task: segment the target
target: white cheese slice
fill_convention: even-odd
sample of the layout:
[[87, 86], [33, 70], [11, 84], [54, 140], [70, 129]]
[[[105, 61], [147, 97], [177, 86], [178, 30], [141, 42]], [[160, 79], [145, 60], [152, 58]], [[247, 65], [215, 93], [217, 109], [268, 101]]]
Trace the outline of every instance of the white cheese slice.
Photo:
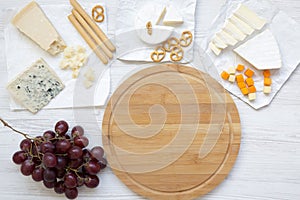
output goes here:
[[[141, 9], [137, 15], [135, 22], [135, 27], [137, 34], [142, 41], [148, 44], [152, 44], [155, 45], [163, 42], [168, 39], [171, 35], [173, 33], [174, 29], [173, 27], [156, 25], [156, 23], [158, 19], [162, 13], [162, 11], [165, 7], [165, 6], [157, 4], [148, 4], [141, 8]], [[151, 21], [152, 29], [152, 34], [148, 34], [147, 23]]]
[[266, 24], [266, 20], [258, 16], [255, 12], [251, 10], [247, 7], [245, 5], [241, 4], [238, 9], [234, 12], [234, 16], [235, 15], [239, 18], [245, 22], [253, 28], [257, 30], [261, 30], [264, 26]]
[[229, 46], [225, 43], [224, 43], [222, 39], [216, 35], [215, 35], [212, 40], [213, 42], [218, 48], [223, 49], [227, 48]]
[[250, 35], [255, 31], [254, 29], [243, 21], [234, 15], [232, 15], [229, 19], [231, 22], [245, 34]]
[[238, 42], [238, 41], [226, 32], [225, 31], [221, 31], [217, 33], [216, 36], [217, 36], [221, 39], [222, 39], [223, 42], [231, 46], [233, 46], [237, 44]]
[[39, 59], [22, 73], [19, 75], [7, 85], [7, 89], [14, 99], [21, 104], [31, 112], [35, 113], [42, 109], [45, 106], [63, 90], [65, 86], [60, 79], [55, 73], [47, 64], [43, 59]]
[[213, 51], [216, 56], [217, 54], [217, 56], [221, 53], [222, 49], [219, 48], [212, 42], [209, 43], [209, 48]]
[[263, 32], [245, 43], [234, 50], [235, 52], [255, 67], [259, 70], [274, 69], [278, 69], [282, 67], [282, 63], [281, 56], [278, 44], [276, 40], [271, 31], [267, 29]]
[[37, 3], [33, 1], [23, 8], [12, 20], [12, 24], [15, 26], [23, 33], [36, 43], [43, 49], [53, 55], [55, 55], [63, 51], [66, 46], [63, 40], [45, 14]]
[[165, 16], [163, 20], [163, 24], [167, 26], [176, 26], [180, 25], [184, 23], [183, 18], [180, 14], [179, 10], [178, 10], [173, 6], [171, 5], [167, 7], [167, 10]]
[[247, 36], [232, 23], [229, 21], [227, 21], [225, 27], [224, 26], [224, 31], [225, 31], [237, 40], [239, 41], [243, 41], [246, 37]]

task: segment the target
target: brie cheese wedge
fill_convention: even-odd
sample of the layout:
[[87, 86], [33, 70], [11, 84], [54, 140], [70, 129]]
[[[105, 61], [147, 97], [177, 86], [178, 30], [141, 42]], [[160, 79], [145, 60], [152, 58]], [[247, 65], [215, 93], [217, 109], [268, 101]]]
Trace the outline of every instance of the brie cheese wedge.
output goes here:
[[43, 49], [52, 55], [55, 55], [63, 51], [66, 46], [63, 40], [54, 27], [40, 7], [35, 1], [33, 1], [23, 8], [12, 20], [12, 24], [15, 26], [23, 33], [36, 43]]
[[278, 69], [282, 67], [282, 63], [281, 56], [278, 44], [274, 36], [271, 31], [267, 29], [263, 32], [245, 43], [234, 50], [237, 54], [243, 58], [259, 70], [274, 69]]
[[237, 40], [239, 41], [243, 41], [246, 37], [247, 36], [232, 23], [229, 21], [227, 21], [226, 26], [225, 24], [224, 31], [226, 31], [228, 33]]
[[163, 20], [163, 24], [167, 26], [177, 26], [183, 24], [184, 20], [183, 22], [183, 17], [181, 16], [179, 12], [174, 6], [171, 5], [167, 7], [167, 10], [165, 16]]
[[142, 29], [138, 29], [136, 30], [141, 40], [148, 44], [158, 44], [163, 42], [167, 40], [172, 34], [174, 30], [174, 28], [172, 27], [156, 25], [155, 24], [152, 28], [152, 34], [150, 35], [149, 36], [148, 31], [146, 28]]
[[247, 7], [245, 5], [241, 4], [238, 9], [234, 12], [234, 16], [235, 15], [239, 18], [245, 22], [253, 28], [257, 30], [261, 30], [264, 26], [266, 24], [266, 20], [260, 17], [254, 12]]
[[240, 19], [234, 15], [228, 19], [245, 34], [250, 35], [255, 31], [253, 28]]
[[221, 40], [222, 38], [222, 41], [228, 45], [233, 46], [237, 44], [238, 42], [238, 41], [226, 32], [224, 31], [221, 31], [215, 35], [218, 36]]

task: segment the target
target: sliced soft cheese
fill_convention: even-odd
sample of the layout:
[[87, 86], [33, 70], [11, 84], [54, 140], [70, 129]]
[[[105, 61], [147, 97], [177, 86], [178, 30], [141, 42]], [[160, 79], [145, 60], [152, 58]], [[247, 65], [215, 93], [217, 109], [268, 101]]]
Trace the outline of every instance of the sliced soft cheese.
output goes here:
[[163, 19], [164, 18], [167, 11], [166, 7], [164, 6], [162, 11], [161, 12], [160, 16], [159, 17], [156, 22], [156, 25], [160, 25], [159, 24]]
[[171, 5], [167, 7], [167, 10], [165, 16], [163, 20], [163, 24], [167, 26], [177, 26], [183, 24], [183, 18], [180, 14], [179, 10], [178, 10], [173, 6]]
[[235, 15], [239, 18], [245, 22], [253, 28], [257, 30], [261, 30], [266, 23], [266, 20], [258, 16], [255, 12], [251, 10], [247, 7], [245, 5], [241, 4], [238, 9], [234, 12], [234, 16]]
[[248, 35], [251, 35], [255, 30], [250, 26], [240, 19], [234, 15], [232, 15], [229, 19], [234, 25], [244, 33]]
[[229, 21], [227, 21], [225, 27], [224, 26], [224, 31], [225, 31], [237, 40], [239, 41], [243, 41], [246, 37], [246, 35], [232, 23]]
[[217, 56], [221, 53], [222, 49], [219, 48], [212, 42], [209, 43], [209, 48], [213, 51], [216, 56], [217, 54]]
[[216, 35], [215, 35], [212, 40], [213, 42], [218, 48], [223, 49], [227, 48], [228, 46], [221, 38]]
[[53, 55], [55, 55], [63, 51], [66, 46], [64, 42], [56, 30], [40, 7], [37, 3], [33, 1], [26, 6], [13, 18], [12, 23], [14, 25], [23, 33], [36, 43], [43, 49]]
[[55, 73], [47, 64], [43, 59], [39, 59], [22, 73], [19, 75], [7, 85], [7, 89], [14, 99], [21, 104], [26, 108], [33, 113], [35, 113], [42, 109], [45, 106], [54, 98], [64, 89], [64, 85], [60, 79]]
[[237, 44], [238, 42], [238, 40], [237, 40], [230, 35], [226, 32], [222, 30], [222, 31], [219, 32], [215, 35], [217, 36], [221, 39], [222, 39], [223, 42], [231, 46], [233, 46]]
[[263, 32], [245, 43], [234, 50], [235, 52], [255, 67], [259, 70], [273, 69], [277, 69], [281, 68], [282, 64], [281, 56], [278, 44], [276, 40], [271, 31], [267, 29]]

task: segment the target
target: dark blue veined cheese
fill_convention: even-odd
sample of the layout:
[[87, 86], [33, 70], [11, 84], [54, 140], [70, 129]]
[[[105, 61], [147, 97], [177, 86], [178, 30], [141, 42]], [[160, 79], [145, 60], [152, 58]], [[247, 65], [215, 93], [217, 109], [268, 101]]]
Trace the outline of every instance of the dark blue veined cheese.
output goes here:
[[56, 74], [48, 65], [43, 59], [39, 59], [22, 73], [19, 75], [12, 81], [8, 84], [7, 88], [10, 93], [15, 100], [21, 104], [31, 112], [36, 113], [44, 107], [63, 90], [65, 86], [60, 79]]

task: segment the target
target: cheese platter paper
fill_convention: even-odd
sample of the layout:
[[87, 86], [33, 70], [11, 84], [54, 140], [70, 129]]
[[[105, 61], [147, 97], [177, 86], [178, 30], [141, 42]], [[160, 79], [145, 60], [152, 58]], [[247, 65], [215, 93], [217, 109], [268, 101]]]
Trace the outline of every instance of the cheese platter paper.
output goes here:
[[[195, 20], [195, 12], [197, 1], [195, 0], [188, 0], [184, 1], [178, 0], [166, 0], [162, 1], [156, 0], [146, 0], [142, 1], [134, 0], [119, 0], [119, 5], [116, 28], [116, 37], [117, 55], [118, 59], [126, 61], [139, 61], [154, 62], [151, 58], [151, 53], [163, 42], [167, 39], [173, 37], [179, 38], [184, 31], [189, 31], [192, 35], [192, 39], [194, 38]], [[193, 60], [193, 43], [189, 46], [183, 48], [184, 54], [183, 59], [179, 62], [184, 63], [189, 62]], [[143, 30], [147, 26], [147, 22], [152, 22], [151, 29], [153, 29], [149, 35]], [[172, 61], [168, 53], [162, 61], [163, 62]]]
[[[63, 53], [53, 56], [49, 54], [20, 32], [10, 22], [19, 9], [11, 8], [3, 11], [6, 17], [6, 27], [4, 32], [6, 57], [8, 76], [8, 81], [13, 79], [38, 59], [43, 58], [59, 77], [65, 86], [61, 93], [54, 98], [44, 109], [72, 108], [75, 107], [81, 107], [100, 106], [104, 105], [109, 94], [110, 90], [110, 71], [108, 70], [101, 74], [95, 73], [99, 79], [97, 81], [91, 88], [87, 89], [82, 86], [83, 84], [79, 76], [76, 80], [72, 76], [72, 71], [60, 69], [60, 63], [63, 58]], [[39, 5], [63, 39], [68, 47], [75, 47], [79, 45], [85, 48], [86, 52], [89, 57], [87, 63], [82, 69], [81, 76], [89, 68], [93, 68], [94, 72], [101, 71], [101, 63], [86, 44], [69, 21], [67, 17], [73, 8], [70, 5], [64, 4], [58, 5]], [[83, 99], [74, 101], [74, 99], [81, 95], [74, 94], [79, 91], [88, 93], [93, 92], [93, 101]], [[11, 99], [10, 102], [10, 106], [12, 110], [23, 110], [24, 108]], [[90, 12], [97, 1], [91, 2], [87, 3], [83, 2], [83, 5], [88, 13]], [[105, 20], [99, 25], [104, 32], [107, 32], [107, 20]]]
[[[281, 88], [291, 75], [300, 62], [300, 56], [297, 54], [300, 43], [300, 25], [291, 18], [285, 13], [279, 9], [267, 0], [228, 0], [221, 10], [219, 16], [217, 16], [210, 30], [210, 33], [201, 45], [213, 62], [219, 72], [217, 75], [213, 75], [227, 90], [247, 103], [255, 109], [259, 109], [265, 106], [269, 105]], [[211, 42], [220, 32], [224, 26], [233, 15], [241, 4], [247, 7], [257, 14], [265, 23], [262, 24], [262, 28], [250, 31], [254, 33], [242, 40], [238, 41], [231, 46], [227, 46], [222, 50], [215, 46], [211, 46]], [[251, 101], [248, 97], [242, 94], [239, 87], [235, 84], [221, 78], [220, 74], [224, 71], [228, 70], [228, 68], [237, 66], [241, 64], [254, 71], [255, 75], [253, 77], [257, 91], [256, 94], [256, 99]], [[264, 93], [264, 80], [263, 71], [264, 67], [270, 67], [272, 76], [272, 90], [269, 95]]]

